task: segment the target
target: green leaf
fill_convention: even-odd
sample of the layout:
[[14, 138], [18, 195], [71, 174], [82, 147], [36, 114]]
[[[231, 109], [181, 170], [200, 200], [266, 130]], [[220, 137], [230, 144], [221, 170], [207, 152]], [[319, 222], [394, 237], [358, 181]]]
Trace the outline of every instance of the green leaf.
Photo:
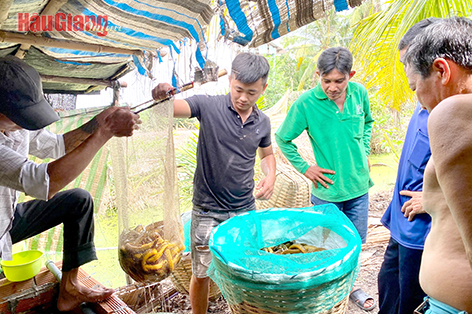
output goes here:
[[375, 88], [377, 98], [385, 105], [400, 111], [401, 104], [415, 101], [415, 94], [410, 90], [402, 65], [399, 61], [398, 50], [398, 44], [405, 32], [413, 25], [419, 21], [429, 17], [470, 16], [472, 12], [472, 2], [455, 0], [392, 0], [385, 3], [386, 8], [378, 13], [373, 13], [359, 22], [349, 47], [355, 59], [355, 67], [358, 71], [356, 76], [369, 88]]

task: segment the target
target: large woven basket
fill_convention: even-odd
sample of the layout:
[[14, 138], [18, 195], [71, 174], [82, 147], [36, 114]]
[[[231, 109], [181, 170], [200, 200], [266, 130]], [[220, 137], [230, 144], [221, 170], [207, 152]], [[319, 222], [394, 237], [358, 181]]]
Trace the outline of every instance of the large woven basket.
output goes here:
[[[327, 204], [299, 209], [277, 208], [250, 212], [233, 217], [217, 226], [212, 232], [209, 244], [213, 258], [210, 268], [209, 275], [218, 285], [233, 314], [247, 313], [268, 314], [345, 314], [348, 296], [359, 271], [359, 255], [361, 251], [361, 240], [351, 221], [332, 204]], [[261, 248], [270, 246], [274, 243], [283, 243], [289, 239], [327, 249], [313, 254], [298, 254], [280, 255], [261, 252]], [[326, 237], [326, 230], [330, 231]]]
[[[276, 312], [264, 310], [258, 308], [250, 304], [244, 302], [240, 305], [231, 305], [229, 306], [232, 313], [249, 314], [280, 314], [280, 312]], [[329, 310], [325, 311], [319, 314], [345, 314], [347, 310], [348, 306], [349, 299], [349, 295], [348, 295]]]
[[[181, 293], [188, 295], [190, 287], [190, 282], [192, 275], [192, 269], [190, 252], [184, 252], [180, 261], [171, 274], [170, 278], [176, 290]], [[210, 279], [209, 301], [214, 301], [220, 297], [221, 293], [217, 285]]]
[[[275, 314], [300, 312], [300, 308], [296, 311], [297, 304], [302, 299], [308, 298], [312, 303], [315, 308], [319, 309], [321, 304], [326, 303], [327, 300], [344, 296], [340, 301], [333, 306], [326, 306], [326, 310], [316, 311], [317, 314], [346, 314], [348, 306], [350, 285], [347, 283], [356, 275], [354, 271], [339, 279], [341, 284], [338, 289], [334, 290], [330, 289], [329, 284], [313, 287], [301, 290], [274, 290], [242, 289], [229, 283], [229, 281], [224, 281], [222, 288], [228, 300], [236, 298], [245, 300], [238, 304], [229, 304], [232, 314]], [[314, 313], [313, 309], [305, 308], [303, 312], [310, 313]], [[235, 294], [234, 297], [230, 294]]]
[[277, 164], [276, 169], [276, 180], [273, 194], [269, 200], [256, 200], [256, 205], [257, 209], [276, 208], [298, 208], [311, 206], [310, 199], [310, 191], [311, 183], [307, 178], [290, 165], [284, 164]]

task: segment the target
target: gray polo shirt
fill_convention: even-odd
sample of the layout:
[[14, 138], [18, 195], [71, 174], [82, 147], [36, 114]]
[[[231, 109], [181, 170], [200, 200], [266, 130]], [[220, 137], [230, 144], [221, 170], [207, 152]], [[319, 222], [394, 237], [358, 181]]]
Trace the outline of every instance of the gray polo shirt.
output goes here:
[[215, 96], [196, 95], [186, 99], [191, 109], [191, 116], [197, 118], [200, 122], [200, 127], [197, 151], [197, 165], [194, 177], [194, 188], [193, 203], [198, 206], [213, 210], [234, 210], [243, 209], [254, 204], [253, 190], [254, 186], [254, 165], [258, 147], [267, 147], [271, 145], [270, 122], [269, 118], [256, 107], [243, 125], [239, 115], [233, 107], [229, 92], [227, 95]]

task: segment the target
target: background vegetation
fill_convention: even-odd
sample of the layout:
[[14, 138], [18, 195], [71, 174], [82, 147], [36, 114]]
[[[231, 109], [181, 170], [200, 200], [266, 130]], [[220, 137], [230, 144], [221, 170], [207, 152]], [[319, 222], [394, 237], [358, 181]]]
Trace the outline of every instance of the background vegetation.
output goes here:
[[[289, 104], [293, 103], [300, 94], [314, 87], [318, 82], [316, 72], [316, 61], [320, 53], [327, 48], [337, 46], [348, 47], [353, 54], [356, 73], [352, 80], [362, 83], [368, 89], [372, 114], [376, 122], [372, 131], [371, 150], [373, 155], [380, 155], [373, 160], [382, 160], [386, 154], [391, 154], [397, 162], [402, 148], [404, 137], [409, 120], [416, 105], [416, 98], [409, 88], [402, 65], [399, 61], [397, 46], [404, 33], [416, 22], [429, 17], [470, 16], [472, 12], [472, 2], [461, 0], [393, 0], [387, 1], [369, 0], [347, 13], [330, 11], [326, 17], [288, 34], [270, 44], [277, 47], [275, 54], [266, 55], [271, 67], [268, 81], [269, 85], [259, 106], [262, 110], [270, 108], [289, 91]], [[185, 203], [191, 199], [191, 180], [195, 161], [191, 156], [196, 150], [196, 133], [185, 147], [177, 152], [179, 170], [185, 179], [181, 181], [181, 200]]]
[[[285, 36], [271, 44], [278, 46], [277, 53], [266, 56], [271, 66], [269, 85], [263, 98], [259, 101], [258, 106], [263, 110], [269, 109], [275, 104], [288, 92], [288, 104], [293, 103], [300, 94], [316, 86], [318, 79], [315, 73], [317, 57], [325, 48], [336, 46], [346, 46], [352, 51], [355, 62], [354, 68], [357, 72], [353, 79], [363, 84], [368, 89], [373, 117], [376, 121], [373, 131], [371, 144], [372, 150], [371, 163], [386, 166], [374, 168], [371, 175], [376, 185], [372, 191], [386, 186], [395, 180], [396, 174], [394, 152], [400, 153], [406, 128], [415, 105], [415, 95], [409, 90], [402, 66], [398, 61], [397, 45], [400, 39], [409, 27], [420, 20], [429, 17], [447, 17], [453, 15], [470, 16], [472, 12], [472, 2], [468, 0], [394, 0], [388, 1], [368, 0], [361, 6], [348, 12], [329, 12], [326, 18], [321, 19]], [[85, 270], [104, 284], [116, 287], [123, 284], [123, 278], [115, 275], [121, 272], [116, 260], [117, 216], [113, 178], [109, 178], [110, 196], [111, 200], [106, 204], [107, 210], [101, 214], [97, 220], [97, 245], [100, 260], [87, 265]], [[192, 180], [195, 169], [198, 126], [193, 119], [174, 119], [176, 133], [183, 129], [187, 132], [193, 133], [183, 145], [178, 145], [177, 154], [179, 190], [182, 212], [190, 209], [193, 190]], [[141, 117], [147, 126], [152, 120], [144, 111]], [[149, 143], [143, 150], [154, 148], [153, 143]], [[143, 127], [142, 133], [153, 130]], [[141, 141], [146, 145], [148, 139], [144, 137]], [[142, 176], [135, 180], [144, 180], [148, 176]]]
[[[395, 0], [389, 1], [369, 0], [361, 6], [346, 13], [329, 12], [326, 18], [319, 20], [283, 37], [270, 45], [277, 45], [277, 53], [266, 56], [271, 66], [268, 89], [257, 105], [263, 110], [271, 108], [288, 92], [288, 104], [293, 103], [300, 94], [316, 86], [318, 79], [315, 73], [317, 57], [325, 48], [336, 46], [344, 46], [349, 48], [353, 53], [355, 63], [354, 68], [357, 72], [353, 80], [362, 83], [368, 89], [373, 117], [376, 121], [373, 131], [371, 144], [372, 152], [370, 159], [373, 165], [383, 165], [372, 169], [371, 176], [376, 184], [371, 193], [387, 188], [391, 188], [396, 176], [396, 160], [394, 152], [400, 154], [406, 128], [415, 105], [415, 96], [409, 90], [402, 66], [398, 61], [397, 45], [400, 39], [408, 28], [419, 20], [432, 16], [443, 17], [454, 15], [470, 15], [472, 3], [468, 1], [422, 0]], [[198, 127], [194, 119], [174, 119], [176, 137], [182, 129], [192, 134], [183, 145], [176, 145], [180, 201], [181, 211], [188, 211], [192, 206], [191, 202], [193, 191], [193, 175], [195, 170]], [[98, 225], [98, 232], [102, 234], [112, 233], [116, 226], [107, 224], [105, 216]], [[113, 258], [114, 249], [99, 251], [101, 261]], [[110, 263], [94, 266], [97, 271], [109, 267]], [[112, 242], [107, 242], [102, 246], [113, 246]], [[88, 272], [93, 274], [94, 270], [90, 267]], [[114, 215], [113, 211], [109, 212], [110, 217]]]

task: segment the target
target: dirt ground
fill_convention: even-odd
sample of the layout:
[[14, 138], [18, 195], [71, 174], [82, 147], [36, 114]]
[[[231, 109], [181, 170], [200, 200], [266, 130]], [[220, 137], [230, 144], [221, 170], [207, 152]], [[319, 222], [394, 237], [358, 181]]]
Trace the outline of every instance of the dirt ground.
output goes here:
[[[368, 294], [374, 298], [377, 305], [370, 313], [378, 313], [378, 297], [377, 278], [383, 259], [384, 253], [388, 243], [390, 235], [389, 231], [380, 224], [380, 219], [391, 201], [393, 190], [376, 193], [370, 197], [369, 220], [369, 226], [366, 244], [363, 245], [361, 256], [362, 261], [361, 268], [355, 286], [363, 289]], [[350, 301], [347, 314], [359, 314], [368, 313], [360, 308]]]
[[[392, 190], [377, 193], [370, 196], [369, 225], [367, 243], [363, 245], [361, 256], [362, 261], [360, 271], [355, 286], [361, 288], [375, 299], [376, 305], [378, 302], [377, 277], [383, 258], [384, 253], [389, 239], [389, 232], [380, 223], [380, 218], [386, 209], [391, 199]], [[165, 302], [160, 302], [160, 306], [154, 309], [154, 313], [169, 313], [192, 314], [188, 296], [180, 293], [176, 293], [166, 298]], [[229, 314], [231, 313], [224, 298], [220, 297], [216, 302], [210, 302], [208, 313]], [[349, 302], [347, 314], [378, 313], [378, 306], [370, 312], [366, 312], [358, 307], [354, 303]], [[165, 289], [172, 287], [172, 283], [168, 278], [159, 284]], [[144, 312], [136, 311], [139, 313], [152, 313], [148, 311]]]

